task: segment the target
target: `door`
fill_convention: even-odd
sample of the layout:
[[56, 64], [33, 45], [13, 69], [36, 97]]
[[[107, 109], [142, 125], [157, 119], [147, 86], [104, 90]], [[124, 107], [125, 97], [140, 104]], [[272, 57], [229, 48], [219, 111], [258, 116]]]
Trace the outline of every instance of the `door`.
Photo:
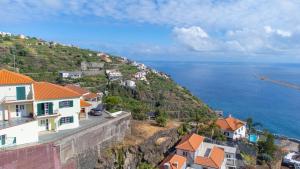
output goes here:
[[16, 99], [19, 100], [25, 100], [26, 98], [25, 91], [25, 87], [16, 87], [16, 95], [17, 93]]
[[44, 119], [46, 120], [46, 130], [49, 130], [49, 120], [48, 119]]
[[25, 105], [16, 105], [16, 116], [19, 117], [25, 117], [29, 115], [27, 114], [25, 109]]

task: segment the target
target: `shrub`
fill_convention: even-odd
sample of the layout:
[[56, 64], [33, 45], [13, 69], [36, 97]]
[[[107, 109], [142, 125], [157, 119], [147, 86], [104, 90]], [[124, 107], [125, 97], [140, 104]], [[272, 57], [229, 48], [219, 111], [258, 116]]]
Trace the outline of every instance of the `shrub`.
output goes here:
[[165, 127], [167, 123], [167, 119], [168, 117], [166, 112], [159, 112], [158, 116], [156, 117], [156, 121], [159, 126], [164, 127]]

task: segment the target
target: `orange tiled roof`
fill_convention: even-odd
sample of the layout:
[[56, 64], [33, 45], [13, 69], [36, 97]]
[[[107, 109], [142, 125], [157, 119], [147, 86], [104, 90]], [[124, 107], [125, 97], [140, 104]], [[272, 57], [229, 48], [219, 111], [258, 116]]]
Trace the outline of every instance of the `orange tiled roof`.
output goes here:
[[89, 91], [85, 89], [80, 87], [81, 86], [77, 86], [72, 84], [69, 84], [65, 86], [65, 87], [74, 91], [82, 95], [89, 93]]
[[81, 99], [80, 100], [80, 107], [87, 107], [91, 106], [91, 104]]
[[[165, 159], [164, 159], [162, 163], [161, 163], [159, 168], [162, 169], [164, 169], [164, 165], [165, 163], [169, 163], [170, 167], [170, 169], [181, 169], [186, 162], [187, 161], [185, 157], [175, 154], [171, 155], [170, 155]], [[177, 168], [176, 166], [177, 163]]]
[[225, 154], [223, 149], [215, 146], [211, 151], [209, 157], [205, 157], [197, 156], [195, 160], [195, 164], [201, 165], [206, 167], [217, 168], [215, 169], [220, 169], [223, 163]]
[[92, 99], [97, 97], [98, 95], [94, 93], [90, 93], [83, 96], [85, 99]]
[[201, 136], [196, 134], [190, 134], [185, 136], [184, 136], [176, 147], [176, 149], [186, 150], [188, 151], [192, 151], [192, 152], [196, 151], [199, 146], [200, 146], [204, 139], [205, 138]]
[[73, 98], [79, 98], [81, 95], [77, 93], [72, 90], [65, 87], [50, 83], [46, 82], [35, 82], [33, 86], [34, 86], [34, 95], [36, 100], [45, 100], [54, 99]]
[[0, 71], [0, 85], [18, 84], [31, 84], [35, 81], [34, 80], [27, 76], [17, 73], [3, 69], [1, 70]]
[[244, 125], [245, 125], [245, 122], [242, 121], [238, 119], [236, 119], [232, 117], [228, 117], [224, 119], [218, 119], [216, 122], [216, 123], [221, 129], [229, 131], [234, 131], [238, 129]]

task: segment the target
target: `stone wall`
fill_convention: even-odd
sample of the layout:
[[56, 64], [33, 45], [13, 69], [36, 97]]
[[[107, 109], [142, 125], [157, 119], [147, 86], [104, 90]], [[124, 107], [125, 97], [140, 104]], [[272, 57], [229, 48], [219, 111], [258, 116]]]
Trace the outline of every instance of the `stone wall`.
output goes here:
[[0, 169], [45, 169], [66, 169], [83, 168], [81, 169], [94, 168], [96, 165], [102, 148], [114, 144], [122, 140], [125, 136], [126, 132], [129, 132], [130, 127], [131, 113], [126, 113], [114, 118], [113, 118], [103, 123], [59, 140], [49, 143], [33, 145], [20, 148], [16, 147], [9, 149], [0, 151]]

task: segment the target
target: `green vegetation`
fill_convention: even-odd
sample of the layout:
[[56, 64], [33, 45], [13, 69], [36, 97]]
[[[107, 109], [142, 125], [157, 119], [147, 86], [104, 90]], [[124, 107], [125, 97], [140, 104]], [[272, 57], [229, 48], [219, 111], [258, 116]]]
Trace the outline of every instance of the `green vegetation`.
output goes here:
[[[3, 68], [12, 70], [14, 66], [14, 57], [16, 61], [16, 66], [20, 72], [28, 75], [38, 81], [47, 81], [60, 84], [77, 83], [93, 92], [103, 92], [107, 93], [104, 99], [104, 103], [106, 103], [109, 111], [113, 111], [122, 110], [131, 111], [134, 119], [138, 119], [142, 120], [147, 118], [146, 112], [159, 110], [166, 113], [169, 118], [176, 118], [186, 120], [198, 111], [205, 107], [205, 113], [210, 114], [211, 110], [196, 97], [191, 94], [187, 89], [178, 85], [171, 79], [167, 79], [156, 74], [149, 72], [147, 76], [148, 83], [141, 81], [136, 81], [137, 88], [133, 89], [121, 86], [119, 82], [109, 82], [105, 75], [89, 76], [78, 79], [63, 79], [59, 78], [58, 71], [71, 71], [80, 70], [80, 65], [82, 61], [92, 62], [101, 62], [96, 51], [58, 44], [52, 42], [48, 42], [35, 38], [21, 39], [16, 36], [8, 37], [0, 37], [0, 68]], [[119, 57], [111, 56], [112, 63], [104, 63], [104, 69], [117, 69], [123, 74], [124, 80], [129, 80], [133, 78], [138, 69], [130, 64], [122, 63]], [[165, 120], [160, 117], [163, 123]]]
[[258, 160], [261, 162], [270, 162], [272, 161], [274, 156], [277, 149], [277, 148], [274, 143], [275, 138], [274, 138], [273, 134], [270, 133], [265, 131], [264, 134], [265, 139], [258, 142]]
[[156, 169], [154, 166], [148, 163], [142, 162], [142, 164], [141, 162], [137, 168], [140, 169]]
[[248, 133], [257, 133], [256, 128], [257, 127], [262, 127], [262, 124], [261, 123], [253, 122], [253, 119], [252, 118], [248, 118], [246, 119], [247, 125], [247, 129]]
[[167, 113], [163, 112], [158, 112], [158, 116], [156, 117], [156, 121], [159, 126], [164, 127], [165, 127], [167, 123], [168, 117]]

